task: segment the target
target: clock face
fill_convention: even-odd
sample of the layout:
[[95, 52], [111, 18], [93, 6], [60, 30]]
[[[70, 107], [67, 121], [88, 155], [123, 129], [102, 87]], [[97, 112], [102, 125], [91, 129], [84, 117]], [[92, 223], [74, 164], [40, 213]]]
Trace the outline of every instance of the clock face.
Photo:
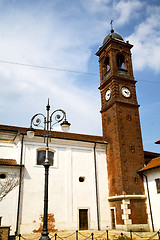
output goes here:
[[111, 95], [111, 90], [109, 88], [106, 92], [105, 97], [106, 101], [108, 101], [110, 99]]
[[126, 87], [122, 87], [121, 90], [122, 95], [127, 98], [128, 98], [132, 95], [131, 94], [130, 90]]

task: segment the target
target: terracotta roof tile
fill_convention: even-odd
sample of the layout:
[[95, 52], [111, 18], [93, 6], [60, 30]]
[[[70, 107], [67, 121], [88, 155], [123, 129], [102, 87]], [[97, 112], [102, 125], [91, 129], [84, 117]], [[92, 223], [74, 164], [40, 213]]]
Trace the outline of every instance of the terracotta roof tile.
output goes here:
[[153, 159], [145, 166], [145, 167], [139, 170], [139, 172], [144, 172], [142, 171], [150, 170], [155, 168], [160, 167], [160, 157], [158, 157]]
[[0, 159], [0, 165], [17, 165], [17, 164], [16, 160], [12, 159]]

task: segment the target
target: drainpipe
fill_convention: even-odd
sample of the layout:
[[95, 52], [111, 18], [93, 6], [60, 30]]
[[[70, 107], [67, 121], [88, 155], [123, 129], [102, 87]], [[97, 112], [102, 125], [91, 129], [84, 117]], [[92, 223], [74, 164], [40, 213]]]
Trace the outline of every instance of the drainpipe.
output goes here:
[[16, 229], [15, 233], [16, 237], [18, 235], [19, 227], [20, 210], [21, 198], [22, 182], [22, 167], [23, 151], [23, 145], [24, 135], [22, 135], [21, 146], [20, 161], [20, 166], [19, 179], [20, 177], [19, 182], [19, 187], [18, 200], [17, 215]]
[[152, 227], [153, 233], [155, 231], [154, 228], [153, 218], [151, 204], [149, 191], [148, 180], [147, 176], [146, 175], [142, 173], [146, 180], [147, 191], [149, 206], [151, 218]]
[[98, 192], [98, 188], [97, 175], [97, 171], [96, 156], [96, 144], [95, 142], [94, 149], [94, 159], [95, 173], [95, 180], [96, 194], [96, 199], [97, 213], [97, 218], [98, 230], [100, 230], [100, 226], [99, 215], [99, 205]]

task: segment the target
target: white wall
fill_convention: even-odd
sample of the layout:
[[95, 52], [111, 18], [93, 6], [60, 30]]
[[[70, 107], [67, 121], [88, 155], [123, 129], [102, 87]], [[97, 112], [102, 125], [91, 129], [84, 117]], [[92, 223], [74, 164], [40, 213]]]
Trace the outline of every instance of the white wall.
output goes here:
[[98, 189], [99, 203], [98, 201], [99, 207], [99, 211], [100, 225], [100, 229], [102, 230], [106, 230], [106, 228], [111, 227], [111, 223], [110, 208], [108, 200], [109, 195], [108, 182], [107, 164], [106, 159], [106, 154], [104, 149], [97, 149], [96, 152], [97, 171]]
[[[2, 217], [2, 223], [0, 224], [7, 226], [11, 226], [11, 232], [13, 235], [16, 229], [17, 214], [18, 196], [18, 192], [19, 186], [16, 186], [13, 190], [6, 195], [0, 203], [0, 217]], [[8, 140], [10, 141], [6, 141], [10, 135], [10, 133], [5, 133], [4, 135], [2, 134], [2, 140], [3, 138], [5, 139], [0, 141], [0, 158], [3, 159], [13, 159], [17, 161], [17, 165], [20, 161], [20, 144], [21, 146], [20, 138], [18, 143], [17, 145], [14, 141]], [[4, 173], [8, 177], [7, 175], [13, 174], [18, 177], [19, 177], [19, 168], [12, 166], [11, 167], [7, 166], [1, 166], [0, 169], [0, 173]], [[6, 181], [6, 179], [1, 179], [1, 184], [4, 184], [4, 181]], [[15, 135], [8, 139], [12, 139], [17, 135], [13, 134]]]
[[[2, 201], [0, 201], [0, 217], [2, 217], [2, 226], [11, 226], [11, 233], [14, 234], [16, 226], [17, 216], [18, 195], [18, 191], [19, 187], [17, 185], [15, 188], [6, 195]], [[18, 178], [19, 174], [19, 169], [13, 167], [1, 166], [0, 171], [1, 173], [8, 174], [15, 174]], [[1, 181], [5, 181], [5, 179], [1, 179]]]
[[18, 146], [16, 144], [8, 142], [0, 142], [0, 158], [5, 159], [13, 159], [17, 160], [18, 156]]
[[[160, 193], [158, 195], [157, 192], [155, 179], [160, 178], [160, 168], [155, 168], [157, 169], [154, 169], [143, 173], [147, 176], [148, 180], [149, 193], [150, 197], [151, 207], [153, 219], [153, 222], [155, 231], [159, 231], [160, 227]], [[149, 206], [149, 202], [147, 198], [147, 210], [149, 218], [150, 228], [152, 230], [151, 216], [151, 212]], [[146, 181], [145, 176], [144, 179], [145, 192], [147, 196], [148, 197]]]
[[[51, 166], [49, 172], [49, 213], [54, 214], [55, 220], [55, 227], [59, 230], [75, 230], [79, 229], [79, 209], [88, 209], [88, 219], [89, 229], [98, 229], [97, 216], [96, 185], [95, 174], [94, 143], [90, 143], [78, 141], [52, 139], [51, 143], [49, 145], [51, 150], [55, 150], [54, 159], [54, 166]], [[44, 167], [36, 165], [37, 149], [46, 147], [43, 142], [43, 138], [35, 137], [33, 139], [29, 139], [25, 136], [24, 140], [23, 155], [23, 160], [22, 164], [24, 164], [23, 172], [21, 196], [20, 217], [20, 233], [30, 233], [34, 230], [38, 229], [40, 225], [40, 217], [43, 213], [44, 172]], [[97, 187], [99, 216], [101, 229], [106, 229], [106, 226], [110, 226], [110, 217], [109, 204], [107, 200], [108, 196], [108, 185], [106, 155], [106, 144], [96, 144], [96, 161]], [[14, 234], [16, 226], [17, 217], [18, 195], [18, 186], [8, 194], [0, 203], [0, 211], [3, 225], [11, 225], [11, 234]], [[9, 159], [15, 159], [19, 165], [20, 161], [21, 149], [21, 137], [17, 137], [16, 142], [0, 142], [0, 158]], [[1, 166], [0, 172], [4, 167], [6, 172], [15, 172], [19, 175], [19, 168], [11, 167], [5, 167]], [[84, 177], [85, 181], [80, 183], [79, 177]]]
[[[55, 225], [58, 230], [74, 230], [79, 229], [79, 209], [88, 209], [89, 217], [89, 229], [97, 229], [97, 213], [95, 179], [94, 147], [94, 143], [89, 143], [61, 140], [54, 140], [50, 145], [50, 149], [55, 150], [55, 166], [51, 166], [49, 172], [49, 213], [54, 214], [55, 218]], [[43, 199], [44, 177], [44, 166], [36, 166], [36, 149], [45, 147], [40, 138], [35, 138], [32, 142], [24, 141], [24, 162], [25, 166], [23, 188], [22, 195], [23, 193], [23, 198], [21, 222], [21, 233], [29, 233], [38, 228], [40, 223], [39, 218], [42, 213], [43, 215]], [[96, 148], [98, 185], [99, 206], [100, 218], [100, 225], [103, 230], [110, 225], [109, 205], [107, 201], [108, 194], [107, 183], [106, 147], [107, 146], [98, 144]], [[85, 177], [85, 182], [79, 182], [79, 176]]]

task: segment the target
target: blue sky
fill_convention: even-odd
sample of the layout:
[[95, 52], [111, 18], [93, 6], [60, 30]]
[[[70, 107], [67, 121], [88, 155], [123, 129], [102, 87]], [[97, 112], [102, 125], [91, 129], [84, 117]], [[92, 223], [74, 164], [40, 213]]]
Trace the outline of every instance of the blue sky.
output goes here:
[[[154, 0], [150, 1], [136, 0], [47, 0], [25, 0], [21, 1], [15, 0], [0, 0], [0, 114], [0, 120], [1, 124], [21, 126], [29, 127], [31, 116], [38, 112], [45, 112], [45, 108], [48, 98], [50, 98], [51, 110], [62, 108], [67, 112], [68, 120], [72, 123], [70, 132], [75, 132], [87, 134], [101, 135], [100, 94], [98, 89], [99, 85], [99, 72], [98, 57], [94, 55], [103, 42], [103, 40], [110, 30], [110, 19], [114, 20], [114, 29], [126, 40], [133, 44], [132, 53], [133, 65], [135, 80], [137, 80], [137, 96], [140, 107], [140, 116], [144, 148], [146, 150], [160, 152], [160, 146], [153, 143], [160, 138], [160, 25], [160, 2]], [[6, 63], [4, 61], [9, 62], [51, 67], [52, 69], [30, 67]], [[80, 73], [54, 70], [55, 68], [65, 70], [75, 71]], [[93, 74], [84, 74], [89, 72]]]

